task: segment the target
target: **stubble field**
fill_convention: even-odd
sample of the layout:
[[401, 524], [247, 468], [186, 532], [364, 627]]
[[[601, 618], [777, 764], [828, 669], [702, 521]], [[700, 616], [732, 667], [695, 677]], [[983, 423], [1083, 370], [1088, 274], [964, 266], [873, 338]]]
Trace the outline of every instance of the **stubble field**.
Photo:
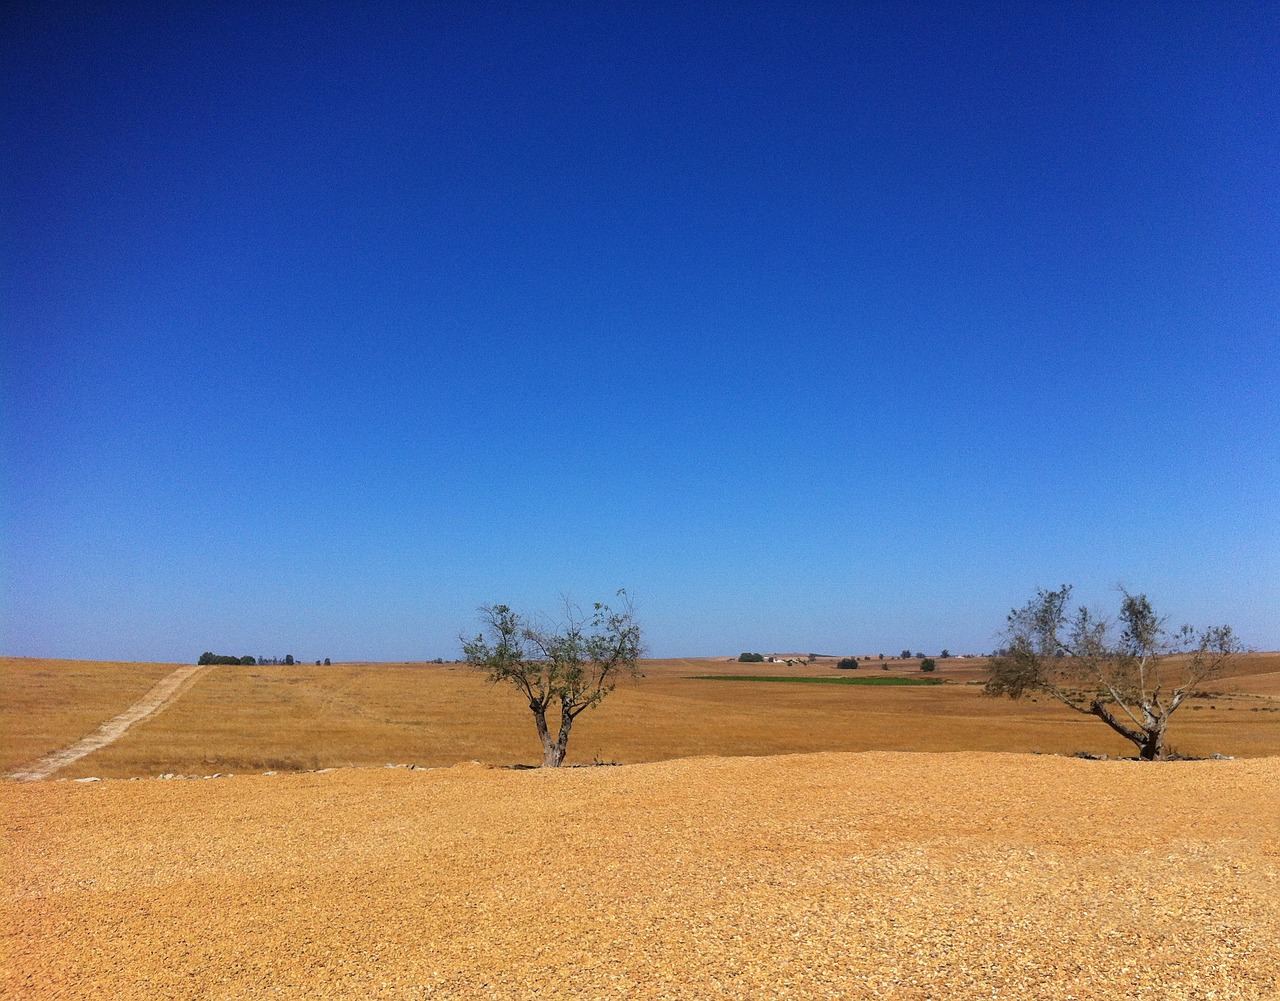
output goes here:
[[[918, 661], [891, 661], [886, 671], [873, 662], [859, 671], [837, 671], [832, 660], [809, 665], [745, 665], [723, 659], [644, 661], [642, 681], [625, 680], [601, 706], [579, 717], [570, 741], [568, 763], [641, 762], [702, 755], [743, 755], [876, 750], [1131, 754], [1133, 748], [1097, 721], [1048, 701], [989, 699], [981, 694], [984, 660], [946, 660], [933, 676], [948, 683], [929, 687], [859, 687], [696, 680], [695, 676], [744, 674], [921, 679]], [[531, 716], [513, 688], [489, 686], [481, 673], [462, 665], [364, 665], [209, 668], [171, 707], [133, 727], [120, 740], [59, 772], [58, 777], [117, 777], [254, 772], [402, 763], [436, 767], [474, 760], [490, 765], [537, 764], [541, 759]], [[176, 665], [107, 665], [0, 658], [0, 771], [6, 772], [83, 736], [97, 722], [118, 712]], [[1174, 716], [1169, 735], [1172, 748], [1191, 757], [1274, 755], [1280, 745], [1280, 653], [1244, 657], [1232, 676], [1216, 683], [1226, 694], [1192, 700]]]
[[[873, 688], [686, 680], [692, 674], [743, 674], [742, 665], [721, 661], [649, 662], [645, 681], [624, 686], [574, 730], [570, 760], [620, 760], [628, 766], [524, 771], [499, 766], [538, 760], [532, 726], [514, 694], [453, 667], [210, 668], [175, 703], [64, 773], [107, 777], [101, 782], [0, 783], [5, 943], [0, 995], [6, 998], [605, 998], [1270, 999], [1280, 996], [1280, 759], [1279, 656], [1257, 655], [1211, 696], [1175, 716], [1173, 744], [1188, 753], [1233, 753], [1238, 759], [1147, 764], [991, 751], [1128, 753], [1100, 725], [1045, 704], [983, 700], [974, 685], [982, 666], [962, 661], [939, 672], [954, 683], [930, 688]], [[49, 662], [1, 660], [5, 765], [84, 735], [86, 709], [100, 723], [169, 670], [69, 666], [78, 678], [59, 683]], [[836, 675], [831, 666], [766, 667], [758, 673]], [[162, 773], [239, 775], [207, 780], [123, 780]], [[350, 765], [374, 766], [263, 776], [246, 771]], [[449, 768], [385, 768], [386, 761]], [[920, 675], [902, 662], [885, 674]]]

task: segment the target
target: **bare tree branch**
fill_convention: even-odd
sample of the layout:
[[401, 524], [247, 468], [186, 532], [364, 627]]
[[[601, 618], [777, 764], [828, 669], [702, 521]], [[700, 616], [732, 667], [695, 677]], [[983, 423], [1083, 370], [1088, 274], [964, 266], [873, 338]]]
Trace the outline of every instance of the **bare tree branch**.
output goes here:
[[[634, 617], [634, 607], [626, 592], [619, 590], [620, 608], [616, 610], [603, 603], [596, 603], [589, 614], [565, 599], [563, 621], [550, 625], [545, 619], [520, 616], [501, 604], [479, 610], [485, 631], [471, 640], [462, 639], [464, 656], [471, 664], [486, 671], [491, 682], [509, 681], [527, 697], [543, 749], [545, 767], [557, 767], [563, 762], [573, 721], [584, 711], [600, 703], [615, 687], [619, 674], [641, 677], [636, 663], [642, 651], [641, 630]], [[553, 705], [559, 708], [559, 727], [553, 739], [546, 715]]]
[[[1017, 699], [1032, 691], [1042, 691], [1076, 711], [1096, 717], [1137, 746], [1141, 758], [1154, 761], [1166, 756], [1165, 734], [1171, 714], [1205, 681], [1220, 675], [1242, 649], [1230, 626], [1211, 627], [1198, 633], [1188, 625], [1171, 635], [1163, 617], [1157, 616], [1145, 595], [1133, 594], [1121, 587], [1120, 636], [1113, 641], [1110, 623], [1081, 606], [1069, 621], [1066, 610], [1072, 588], [1067, 584], [1055, 591], [1040, 589], [1026, 605], [1008, 614], [1002, 653], [991, 661], [985, 693]], [[1188, 653], [1181, 680], [1166, 703], [1162, 698], [1166, 657]], [[1070, 685], [1086, 680], [1095, 687], [1095, 694], [1086, 700]]]

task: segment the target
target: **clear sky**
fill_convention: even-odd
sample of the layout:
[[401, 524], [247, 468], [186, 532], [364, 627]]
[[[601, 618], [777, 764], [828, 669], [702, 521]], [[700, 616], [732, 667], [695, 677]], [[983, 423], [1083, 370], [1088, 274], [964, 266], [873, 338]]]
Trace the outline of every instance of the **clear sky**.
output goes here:
[[1232, 623], [1249, 645], [1280, 650], [1280, 6], [1273, 3], [1037, 5], [645, 3], [622, 4], [6, 4], [2, 25], [3, 440], [2, 653], [23, 655], [191, 661], [201, 652], [381, 660], [454, 658], [482, 603], [553, 612], [564, 594], [586, 603], [629, 589], [653, 653], [990, 651], [1007, 612], [1041, 587], [1073, 582], [1082, 601], [1113, 611], [1120, 581], [1181, 623]]

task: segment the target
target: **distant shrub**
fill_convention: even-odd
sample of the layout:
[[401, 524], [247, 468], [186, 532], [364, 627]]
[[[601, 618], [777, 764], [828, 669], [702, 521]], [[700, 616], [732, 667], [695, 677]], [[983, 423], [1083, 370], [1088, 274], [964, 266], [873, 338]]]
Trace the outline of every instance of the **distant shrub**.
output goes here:
[[944, 648], [939, 655], [939, 659], [947, 659], [951, 657], [949, 650]]
[[240, 665], [242, 661], [238, 656], [220, 655], [206, 651], [199, 656], [198, 665]]
[[910, 649], [903, 649], [900, 655], [902, 659], [910, 659], [911, 655]]
[[256, 656], [250, 655], [245, 655], [240, 658], [239, 663], [244, 666], [255, 666], [257, 662]]
[[933, 672], [936, 668], [936, 662], [934, 658], [924, 658], [921, 663], [921, 671], [928, 672]]
[[323, 666], [331, 666], [330, 662], [330, 658], [326, 657], [323, 661]]
[[883, 670], [887, 671], [891, 668], [889, 668], [889, 664], [886, 663], [881, 665]]
[[759, 653], [743, 652], [738, 659], [739, 662], [750, 663], [762, 663], [765, 659], [763, 655]]
[[285, 665], [293, 665], [295, 662], [294, 658], [292, 654], [287, 654], [284, 661]]
[[858, 659], [855, 657], [847, 657], [840, 660], [837, 665], [837, 668], [843, 670], [857, 670], [860, 666]]

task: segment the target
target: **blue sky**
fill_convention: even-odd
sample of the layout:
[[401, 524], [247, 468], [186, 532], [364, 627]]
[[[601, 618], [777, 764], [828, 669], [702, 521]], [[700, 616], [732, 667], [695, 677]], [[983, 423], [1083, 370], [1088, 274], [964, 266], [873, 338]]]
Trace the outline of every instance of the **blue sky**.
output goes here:
[[453, 657], [482, 603], [553, 612], [564, 594], [585, 603], [629, 589], [656, 656], [774, 652], [989, 651], [1006, 612], [1040, 587], [1072, 582], [1088, 604], [1114, 608], [1116, 582], [1145, 593], [1177, 623], [1232, 623], [1251, 646], [1280, 650], [1280, 15], [1275, 5], [1026, 5], [587, 4], [275, 5], [9, 5], [3, 27], [3, 464], [0, 653], [190, 661], [202, 651], [384, 660]]

